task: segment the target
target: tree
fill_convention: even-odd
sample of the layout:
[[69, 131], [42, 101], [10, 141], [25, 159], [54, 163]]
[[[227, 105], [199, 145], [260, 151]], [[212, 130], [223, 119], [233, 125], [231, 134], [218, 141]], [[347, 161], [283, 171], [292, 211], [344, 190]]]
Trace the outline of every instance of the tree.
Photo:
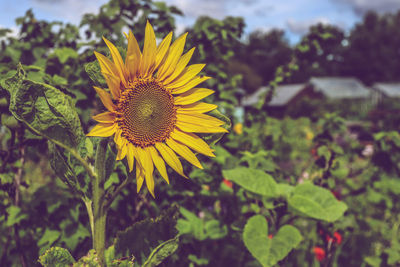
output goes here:
[[311, 27], [309, 31], [302, 39], [295, 49], [295, 54], [296, 62], [299, 67], [297, 72], [293, 73], [293, 75], [290, 79], [291, 82], [306, 82], [312, 76], [326, 76], [324, 75], [335, 76], [340, 75], [342, 65], [344, 60], [343, 58], [343, 54], [346, 47], [345, 45], [346, 41], [344, 33], [341, 29], [335, 26], [331, 25], [318, 24]]
[[355, 76], [368, 84], [379, 81], [400, 81], [400, 53], [399, 49], [400, 45], [400, 11], [396, 14], [387, 14], [380, 16], [374, 12], [369, 12], [364, 17], [363, 22], [357, 25], [352, 31], [349, 37], [349, 46], [345, 54], [345, 63], [343, 67], [343, 74]]

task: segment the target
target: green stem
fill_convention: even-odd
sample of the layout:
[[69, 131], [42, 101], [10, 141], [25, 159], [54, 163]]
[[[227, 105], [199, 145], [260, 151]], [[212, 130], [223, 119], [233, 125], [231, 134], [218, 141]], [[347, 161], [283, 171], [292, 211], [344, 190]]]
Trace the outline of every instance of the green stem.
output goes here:
[[93, 243], [93, 247], [97, 253], [99, 261], [99, 265], [102, 267], [105, 266], [105, 258], [104, 254], [105, 250], [105, 243], [106, 239], [105, 235], [106, 231], [106, 220], [107, 212], [104, 208], [104, 193], [105, 171], [106, 151], [107, 149], [108, 139], [103, 139], [99, 142], [96, 153], [95, 166], [96, 177], [92, 181], [92, 192], [94, 228]]

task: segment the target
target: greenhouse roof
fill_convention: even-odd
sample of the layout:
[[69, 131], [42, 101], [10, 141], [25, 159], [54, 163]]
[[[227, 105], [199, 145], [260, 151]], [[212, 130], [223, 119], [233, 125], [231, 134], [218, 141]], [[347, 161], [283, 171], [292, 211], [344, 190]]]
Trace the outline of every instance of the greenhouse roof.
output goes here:
[[372, 87], [383, 93], [388, 97], [400, 97], [400, 83], [375, 83]]
[[362, 98], [366, 98], [370, 96], [371, 90], [362, 84], [358, 79], [349, 77], [344, 78], [342, 77], [312, 77], [309, 83], [313, 86], [315, 91], [320, 92], [329, 98], [334, 99], [343, 99]]
[[[281, 85], [276, 87], [275, 92], [270, 103], [269, 102], [268, 106], [284, 106], [303, 89], [305, 88], [305, 84], [289, 84], [287, 85]], [[242, 103], [243, 106], [249, 106], [257, 104], [261, 97], [265, 97], [265, 96], [269, 89], [268, 87], [261, 87], [254, 93], [248, 96], [243, 98]]]
[[268, 92], [268, 87], [260, 87], [257, 91], [250, 95], [243, 97], [241, 102], [242, 106], [251, 106], [257, 104], [261, 97], [264, 97], [267, 92]]
[[276, 89], [271, 101], [268, 105], [269, 106], [283, 106], [290, 102], [297, 94], [305, 88], [305, 84], [288, 84], [290, 85], [286, 85], [278, 86]]

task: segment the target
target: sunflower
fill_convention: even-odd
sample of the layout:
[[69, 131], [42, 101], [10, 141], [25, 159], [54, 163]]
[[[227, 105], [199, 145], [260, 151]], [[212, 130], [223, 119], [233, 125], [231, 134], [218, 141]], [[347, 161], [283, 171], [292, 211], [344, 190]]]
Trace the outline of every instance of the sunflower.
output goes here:
[[114, 135], [114, 140], [118, 149], [117, 160], [123, 160], [126, 156], [130, 173], [136, 167], [137, 192], [139, 192], [145, 180], [149, 191], [154, 198], [154, 182], [153, 175], [154, 166], [169, 185], [169, 180], [165, 163], [182, 176], [187, 178], [183, 171], [180, 157], [197, 167], [203, 168], [195, 154], [197, 152], [214, 158], [213, 150], [199, 137], [194, 133], [215, 133], [228, 132], [221, 126], [223, 122], [205, 113], [215, 109], [217, 105], [205, 103], [199, 101], [213, 93], [210, 89], [195, 87], [211, 77], [198, 75], [205, 65], [201, 64], [187, 65], [194, 51], [194, 48], [183, 54], [187, 33], [183, 34], [171, 44], [172, 36], [172, 31], [157, 45], [154, 31], [151, 25], [147, 22], [144, 41], [143, 54], [140, 49], [137, 41], [131, 31], [127, 34], [128, 44], [126, 56], [124, 61], [115, 46], [108, 39], [103, 38], [111, 53], [112, 61], [100, 53], [95, 53], [108, 86], [109, 92], [98, 87], [94, 87], [102, 102], [108, 111], [97, 115], [92, 118], [99, 123], [86, 136], [110, 137]]

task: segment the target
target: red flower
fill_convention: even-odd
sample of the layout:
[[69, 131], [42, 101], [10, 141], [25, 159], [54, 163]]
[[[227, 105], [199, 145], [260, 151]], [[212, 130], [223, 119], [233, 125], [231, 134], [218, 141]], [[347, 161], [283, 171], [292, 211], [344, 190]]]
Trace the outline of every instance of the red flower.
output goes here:
[[230, 188], [234, 187], [233, 186], [232, 182], [228, 180], [224, 179], [223, 182], [224, 184]]
[[334, 234], [334, 239], [338, 245], [340, 245], [342, 241], [342, 237], [340, 233], [336, 232]]
[[338, 243], [336, 244], [340, 245], [342, 241], [342, 237], [340, 233], [336, 232], [335, 232], [332, 238], [331, 236], [327, 234], [326, 236], [326, 240], [327, 242]]
[[273, 237], [272, 233], [271, 235], [270, 233], [268, 236], [269, 239], [272, 239]]
[[315, 247], [314, 246], [313, 251], [317, 260], [321, 262], [321, 261], [325, 259], [326, 254], [324, 249], [320, 247]]

